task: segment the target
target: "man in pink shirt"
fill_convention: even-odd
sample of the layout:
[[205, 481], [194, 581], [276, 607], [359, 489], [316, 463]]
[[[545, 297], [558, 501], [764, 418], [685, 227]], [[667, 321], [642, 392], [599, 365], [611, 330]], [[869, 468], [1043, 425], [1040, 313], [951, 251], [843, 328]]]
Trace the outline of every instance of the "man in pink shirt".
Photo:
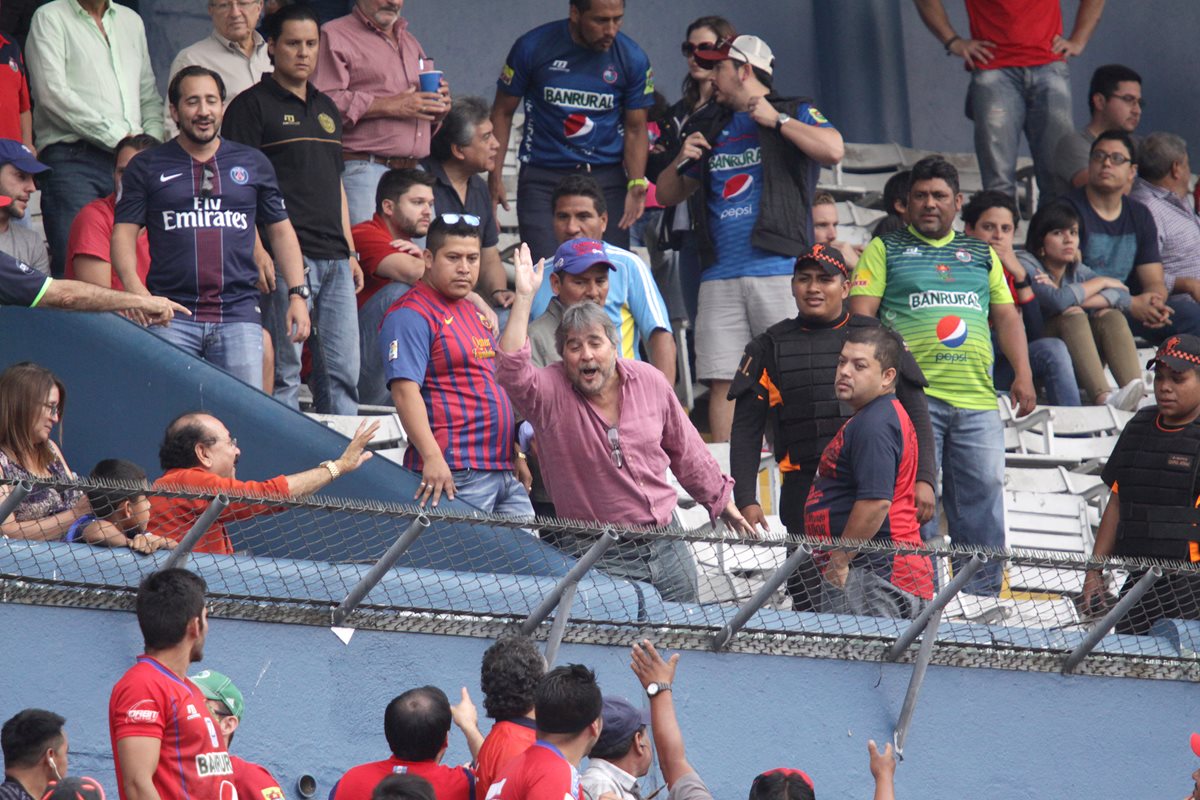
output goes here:
[[380, 177], [389, 169], [412, 168], [429, 155], [433, 125], [440, 122], [450, 108], [449, 85], [443, 80], [439, 92], [420, 92], [419, 72], [434, 67], [416, 38], [407, 30], [408, 22], [400, 16], [405, 0], [357, 0], [351, 13], [322, 27], [319, 55], [311, 83], [335, 101], [343, 119], [343, 147], [346, 164], [343, 178], [352, 225], [370, 219], [375, 209], [375, 192]]
[[[618, 333], [603, 308], [587, 301], [565, 309], [555, 340], [562, 362], [538, 369], [531, 364], [527, 330], [532, 300], [543, 278], [543, 261], [535, 269], [527, 245], [522, 245], [515, 259], [516, 295], [496, 356], [497, 378], [518, 410], [535, 428], [543, 477], [560, 517], [626, 526], [669, 526], [678, 495], [665, 476], [667, 466], [695, 500], [744, 536], [757, 535], [732, 502], [733, 479], [723, 474], [676, 398], [673, 389], [653, 364], [617, 358]], [[597, 565], [614, 577], [651, 582], [667, 600], [694, 601], [696, 596], [695, 565], [685, 540], [631, 537], [612, 545]], [[568, 534], [558, 537], [555, 544], [573, 555], [580, 555], [594, 542], [594, 537]], [[596, 264], [607, 263], [602, 252], [589, 256]]]

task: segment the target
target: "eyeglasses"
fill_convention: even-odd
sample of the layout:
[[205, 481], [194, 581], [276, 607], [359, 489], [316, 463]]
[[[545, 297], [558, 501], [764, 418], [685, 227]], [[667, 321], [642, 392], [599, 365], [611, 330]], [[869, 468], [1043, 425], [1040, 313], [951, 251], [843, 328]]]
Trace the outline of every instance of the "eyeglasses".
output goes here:
[[43, 402], [42, 406], [49, 411], [51, 417], [58, 417], [60, 413], [60, 404], [58, 403]]
[[1132, 161], [1130, 158], [1120, 153], [1112, 153], [1098, 150], [1093, 152], [1090, 157], [1091, 161], [1097, 164], [1102, 164], [1108, 162], [1115, 166], [1121, 166]]
[[210, 197], [214, 189], [215, 172], [210, 164], [207, 163], [203, 165], [203, 176], [200, 191], [201, 197], [206, 198]]
[[1135, 105], [1144, 110], [1146, 106], [1144, 99], [1138, 96], [1127, 94], [1121, 95], [1111, 94], [1107, 96], [1111, 99], [1118, 99], [1129, 105]]
[[230, 2], [210, 3], [209, 8], [221, 14], [227, 14], [235, 7], [240, 11], [245, 12], [249, 12], [260, 5], [261, 0], [238, 0], [238, 2]]
[[448, 213], [439, 215], [439, 219], [446, 224], [451, 225], [457, 224], [461, 222], [471, 226], [478, 227], [482, 223], [478, 216], [467, 214], [458, 214]]
[[610, 455], [615, 466], [619, 469], [623, 468], [624, 461], [622, 452], [620, 446], [618, 429], [614, 426], [607, 429], [607, 436], [610, 449]]

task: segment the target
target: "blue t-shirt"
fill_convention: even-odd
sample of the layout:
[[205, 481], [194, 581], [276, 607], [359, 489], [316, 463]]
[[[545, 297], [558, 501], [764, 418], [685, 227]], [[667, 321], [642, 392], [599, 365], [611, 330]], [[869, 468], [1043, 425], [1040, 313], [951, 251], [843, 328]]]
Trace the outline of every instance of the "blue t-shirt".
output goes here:
[[122, 179], [122, 192], [115, 211], [115, 221], [147, 227], [151, 262], [145, 285], [152, 294], [167, 297], [191, 310], [191, 322], [260, 322], [258, 272], [253, 259], [256, 224], [268, 225], [288, 219], [273, 166], [260, 151], [222, 138], [215, 156], [206, 163], [197, 162], [174, 140], [140, 153], [131, 160]]
[[[609, 272], [609, 289], [604, 307], [616, 328], [621, 340], [620, 357], [641, 361], [638, 345], [639, 341], [647, 344], [655, 330], [672, 331], [666, 307], [650, 270], [640, 258], [631, 252], [604, 242], [605, 255], [617, 269]], [[534, 298], [531, 308], [531, 320], [545, 312], [554, 295], [547, 275]]]
[[[751, 235], [760, 210], [763, 186], [763, 174], [758, 125], [747, 112], [737, 112], [714, 141], [708, 159], [708, 209], [711, 235], [716, 251], [716, 261], [702, 272], [701, 281], [749, 277], [792, 275], [795, 259], [755, 247], [751, 243]], [[794, 118], [804, 123], [819, 127], [833, 127], [812, 104], [801, 103]], [[702, 180], [702, 165], [697, 161], [686, 174], [693, 179]], [[798, 220], [797, 225], [805, 225], [806, 221]]]
[[25, 263], [4, 252], [0, 252], [0, 305], [12, 305], [34, 307], [39, 303], [52, 281], [50, 277], [41, 273]]
[[1105, 220], [1093, 210], [1086, 196], [1086, 187], [1079, 187], [1067, 194], [1065, 199], [1070, 202], [1080, 216], [1080, 233], [1082, 260], [1098, 275], [1115, 278], [1127, 283], [1135, 295], [1140, 292], [1139, 283], [1131, 273], [1138, 264], [1161, 262], [1156, 224], [1150, 211], [1138, 201], [1123, 196], [1121, 213], [1114, 221]]
[[630, 37], [619, 33], [610, 49], [601, 53], [573, 42], [567, 19], [541, 25], [518, 38], [510, 51], [497, 83], [500, 92], [524, 98], [525, 124], [519, 160], [546, 168], [564, 168], [580, 164], [609, 165], [622, 163], [624, 147], [623, 110], [649, 108], [653, 103], [654, 82], [648, 56]]

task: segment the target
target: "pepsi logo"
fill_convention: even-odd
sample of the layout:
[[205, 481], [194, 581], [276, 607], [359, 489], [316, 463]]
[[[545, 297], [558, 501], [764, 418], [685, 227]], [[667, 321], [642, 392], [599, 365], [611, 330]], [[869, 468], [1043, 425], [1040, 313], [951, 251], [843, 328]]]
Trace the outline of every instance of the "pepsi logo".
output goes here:
[[948, 315], [939, 320], [936, 327], [936, 334], [939, 341], [945, 346], [951, 348], [957, 348], [965, 342], [968, 334], [968, 327], [965, 320], [953, 315]]
[[570, 114], [564, 121], [564, 135], [568, 138], [577, 138], [585, 136], [589, 134], [593, 131], [594, 125], [592, 119], [583, 114]]
[[722, 192], [723, 199], [728, 200], [738, 199], [748, 193], [753, 184], [753, 176], [747, 173], [742, 173], [729, 178], [725, 183]]

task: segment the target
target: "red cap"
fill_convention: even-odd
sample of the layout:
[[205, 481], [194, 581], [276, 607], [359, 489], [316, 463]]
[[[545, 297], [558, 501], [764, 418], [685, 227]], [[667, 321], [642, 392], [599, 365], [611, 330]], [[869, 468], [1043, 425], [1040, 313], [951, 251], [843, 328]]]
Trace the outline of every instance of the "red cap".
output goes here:
[[778, 774], [781, 775], [798, 777], [811, 789], [815, 789], [812, 779], [803, 771], [791, 768], [782, 767], [774, 769], [762, 773], [757, 777], [764, 777]]
[[1192, 733], [1190, 737], [1190, 742], [1193, 752], [1198, 756], [1200, 756], [1200, 733]]

